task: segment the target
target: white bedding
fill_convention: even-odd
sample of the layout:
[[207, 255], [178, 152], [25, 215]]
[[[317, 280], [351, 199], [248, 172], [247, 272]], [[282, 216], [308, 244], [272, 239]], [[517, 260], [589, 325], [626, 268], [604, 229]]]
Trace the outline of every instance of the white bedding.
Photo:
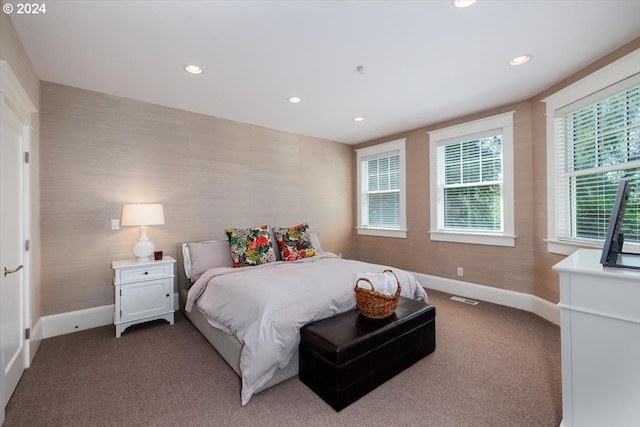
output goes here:
[[[208, 270], [190, 288], [185, 310], [190, 311], [194, 306], [205, 314], [211, 324], [238, 338], [244, 345], [241, 356], [240, 365], [242, 373], [242, 404], [246, 405], [255, 391], [270, 379], [278, 368], [282, 368], [288, 364], [299, 343], [299, 330], [305, 324], [356, 308], [354, 286], [357, 273], [379, 273], [391, 267], [343, 259], [330, 252], [324, 252], [312, 257], [293, 262], [276, 262], [250, 267], [239, 268], [221, 267]], [[400, 283], [402, 296], [427, 302], [426, 292], [412, 274], [393, 268]]]

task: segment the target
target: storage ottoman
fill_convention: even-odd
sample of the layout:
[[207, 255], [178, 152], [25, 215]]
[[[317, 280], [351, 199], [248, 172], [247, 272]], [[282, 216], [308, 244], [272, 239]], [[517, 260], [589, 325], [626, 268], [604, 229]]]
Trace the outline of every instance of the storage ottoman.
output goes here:
[[395, 313], [386, 319], [375, 320], [364, 317], [356, 310], [340, 314], [330, 318], [308, 324], [301, 328], [301, 340], [299, 350], [299, 379], [338, 412], [375, 388], [435, 350], [435, 306], [401, 297]]

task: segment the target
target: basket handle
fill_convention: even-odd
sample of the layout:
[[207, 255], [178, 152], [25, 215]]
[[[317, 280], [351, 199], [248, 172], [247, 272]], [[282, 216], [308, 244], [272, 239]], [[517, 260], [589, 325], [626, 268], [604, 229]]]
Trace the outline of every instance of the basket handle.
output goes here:
[[357, 289], [359, 281], [364, 281], [368, 282], [371, 287], [371, 290], [374, 291], [375, 291], [375, 289], [372, 283], [369, 279], [364, 277], [359, 277], [356, 282], [356, 286], [355, 286]]
[[397, 285], [396, 296], [399, 296], [401, 292], [401, 286], [396, 274], [395, 273], [393, 270], [389, 269], [385, 269], [384, 271], [383, 269], [383, 273], [387, 273], [387, 272], [391, 273], [395, 277]]
[[399, 281], [397, 277], [397, 276], [393, 270], [389, 269], [385, 269], [384, 271], [383, 269], [383, 273], [387, 273], [387, 272], [391, 273], [394, 277], [398, 285], [399, 285]]

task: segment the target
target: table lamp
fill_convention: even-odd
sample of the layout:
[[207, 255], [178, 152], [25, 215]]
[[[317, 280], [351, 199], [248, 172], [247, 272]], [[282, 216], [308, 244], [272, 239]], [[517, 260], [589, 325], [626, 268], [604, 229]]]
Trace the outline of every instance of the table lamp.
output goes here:
[[160, 204], [124, 204], [122, 208], [121, 223], [122, 226], [139, 226], [139, 240], [132, 245], [132, 252], [138, 261], [152, 260], [155, 247], [153, 243], [148, 239], [147, 232], [148, 225], [162, 225], [165, 223], [164, 219], [163, 206]]

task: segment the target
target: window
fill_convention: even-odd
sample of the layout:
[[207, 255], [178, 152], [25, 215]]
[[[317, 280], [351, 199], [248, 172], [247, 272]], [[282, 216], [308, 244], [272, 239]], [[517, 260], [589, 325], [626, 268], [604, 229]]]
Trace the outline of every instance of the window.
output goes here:
[[640, 52], [635, 52], [553, 95], [544, 100], [547, 104], [547, 141], [549, 178], [548, 189], [548, 251], [568, 255], [580, 246], [600, 248], [604, 241], [619, 180], [626, 179], [630, 182], [632, 193], [627, 205], [623, 226], [626, 250], [640, 249], [640, 73]]
[[431, 216], [431, 240], [447, 241], [504, 246], [514, 246], [513, 207], [513, 111], [461, 125], [430, 132]]
[[406, 224], [405, 207], [406, 203], [405, 188], [405, 139], [402, 139], [357, 150], [358, 178], [358, 234], [406, 238]]
[[[557, 230], [559, 239], [579, 243], [603, 242], [606, 236], [611, 211], [620, 179], [628, 179], [632, 190], [623, 224], [623, 231], [626, 242], [640, 243], [640, 83], [634, 83], [632, 79], [598, 94], [599, 100], [583, 106], [584, 102], [570, 105], [557, 111], [555, 115], [556, 134], [557, 196]], [[629, 85], [626, 89], [618, 90]]]

